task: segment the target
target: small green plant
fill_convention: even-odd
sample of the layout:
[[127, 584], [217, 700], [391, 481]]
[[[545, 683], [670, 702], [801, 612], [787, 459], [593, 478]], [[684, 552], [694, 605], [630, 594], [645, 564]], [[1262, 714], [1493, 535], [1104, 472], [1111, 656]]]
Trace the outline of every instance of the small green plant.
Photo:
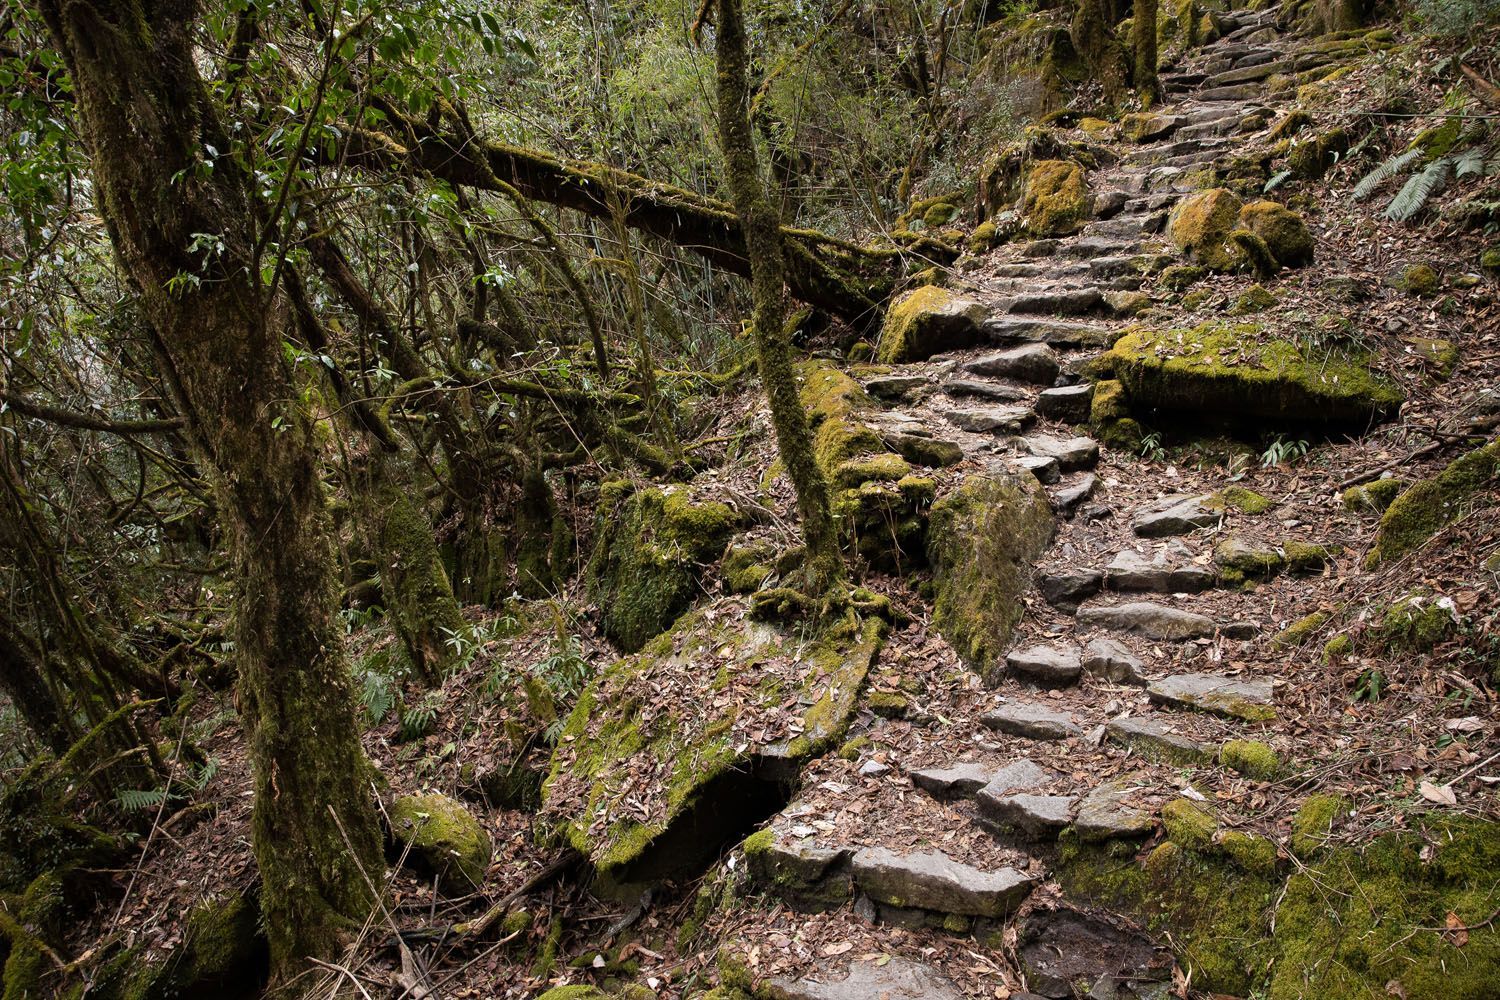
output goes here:
[[1295, 463], [1306, 456], [1310, 448], [1309, 442], [1305, 440], [1292, 441], [1278, 436], [1261, 455], [1261, 464], [1263, 468], [1268, 468]]
[[1232, 456], [1226, 466], [1226, 476], [1229, 481], [1236, 482], [1243, 480], [1248, 473], [1249, 459], [1247, 455], [1240, 453]]
[[1383, 697], [1387, 684], [1387, 680], [1382, 672], [1376, 668], [1372, 668], [1361, 673], [1357, 680], [1353, 694], [1353, 700], [1357, 702], [1363, 701], [1372, 703], [1378, 701]]
[[1140, 447], [1140, 455], [1150, 462], [1164, 462], [1167, 458], [1167, 453], [1162, 441], [1161, 435], [1157, 432], [1150, 432], [1143, 436]]
[[400, 713], [399, 735], [401, 740], [410, 742], [419, 739], [432, 731], [439, 716], [446, 703], [446, 697], [441, 690], [426, 692], [415, 704], [403, 707]]

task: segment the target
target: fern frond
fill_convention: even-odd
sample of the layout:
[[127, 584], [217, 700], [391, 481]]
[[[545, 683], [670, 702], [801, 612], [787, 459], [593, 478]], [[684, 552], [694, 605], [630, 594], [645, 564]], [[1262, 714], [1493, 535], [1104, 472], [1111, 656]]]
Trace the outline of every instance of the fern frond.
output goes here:
[[1414, 149], [1393, 155], [1377, 166], [1356, 185], [1354, 192], [1355, 200], [1364, 200], [1371, 196], [1380, 186], [1418, 160], [1422, 154], [1421, 149]]
[[1485, 152], [1482, 148], [1474, 147], [1458, 153], [1454, 158], [1454, 175], [1458, 178], [1474, 177], [1483, 176], [1486, 171]]
[[140, 790], [134, 789], [122, 789], [117, 794], [116, 803], [121, 810], [128, 812], [140, 812], [156, 808], [166, 800], [167, 793], [165, 788], [157, 788]]
[[1453, 157], [1447, 156], [1435, 160], [1420, 172], [1412, 175], [1384, 211], [1386, 218], [1398, 222], [1405, 222], [1420, 212], [1428, 203], [1446, 184], [1453, 165]]
[[1288, 170], [1283, 170], [1270, 177], [1264, 187], [1263, 192], [1268, 194], [1283, 184], [1286, 180], [1292, 176], [1292, 171]]

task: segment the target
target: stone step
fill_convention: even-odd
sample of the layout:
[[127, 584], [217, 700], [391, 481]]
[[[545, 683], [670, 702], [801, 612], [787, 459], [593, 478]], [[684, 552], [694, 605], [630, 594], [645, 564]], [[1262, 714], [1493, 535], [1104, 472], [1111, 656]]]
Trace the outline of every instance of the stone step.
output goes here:
[[793, 979], [774, 977], [767, 982], [766, 991], [775, 1000], [867, 1000], [878, 997], [887, 1000], [962, 1000], [963, 995], [952, 981], [927, 965], [899, 957], [890, 957], [879, 963], [861, 960], [852, 961], [841, 974], [825, 978]]
[[991, 795], [987, 786], [978, 793], [976, 801], [981, 822], [986, 826], [1034, 840], [1053, 840], [1071, 823], [1078, 804], [1077, 796], [1042, 795], [1019, 793], [1004, 795]]
[[972, 374], [1009, 378], [1044, 386], [1050, 386], [1056, 381], [1061, 368], [1056, 352], [1045, 343], [1027, 343], [1013, 348], [984, 355], [963, 365], [963, 369]]
[[1216, 527], [1223, 521], [1223, 513], [1208, 506], [1212, 499], [1211, 495], [1197, 495], [1177, 494], [1168, 496], [1138, 511], [1132, 523], [1132, 529], [1137, 536], [1154, 538], [1184, 535], [1203, 528]]
[[1273, 685], [1269, 678], [1242, 678], [1200, 673], [1168, 676], [1147, 686], [1147, 693], [1153, 702], [1180, 708], [1189, 708], [1253, 722], [1264, 722], [1275, 718]]
[[1080, 839], [1089, 842], [1112, 840], [1144, 839], [1152, 834], [1156, 827], [1155, 811], [1136, 802], [1140, 787], [1129, 779], [1116, 779], [1097, 786], [1081, 799], [1074, 820], [1074, 827]]
[[1134, 550], [1127, 549], [1118, 552], [1104, 570], [1105, 585], [1116, 591], [1140, 591], [1162, 593], [1197, 593], [1215, 587], [1216, 573], [1207, 567], [1191, 564], [1174, 563], [1162, 553], [1151, 559]]
[[1098, 628], [1138, 635], [1157, 640], [1182, 642], [1214, 636], [1218, 630], [1216, 622], [1204, 615], [1150, 602], [1129, 602], [1121, 604], [1093, 606], [1080, 608], [1077, 614], [1078, 625], [1085, 628]]
[[1046, 388], [1037, 396], [1036, 411], [1040, 418], [1070, 423], [1084, 423], [1089, 420], [1094, 388], [1093, 383], [1083, 382], [1075, 385]]
[[1033, 703], [1012, 703], [987, 712], [980, 719], [981, 724], [998, 732], [1035, 740], [1056, 741], [1082, 735], [1083, 731], [1070, 714], [1052, 709], [1044, 705]]
[[1141, 248], [1139, 241], [1102, 237], [1081, 237], [1071, 241], [1061, 250], [1065, 256], [1090, 259], [1103, 256], [1116, 256], [1135, 253]]
[[1216, 759], [1214, 748], [1173, 731], [1167, 723], [1153, 717], [1111, 719], [1105, 726], [1105, 737], [1111, 742], [1131, 750], [1149, 759], [1185, 766], [1209, 763]]
[[1262, 89], [1259, 84], [1249, 83], [1199, 90], [1195, 96], [1197, 100], [1205, 102], [1236, 101], [1245, 101], [1253, 99], [1260, 94]]
[[1035, 421], [1035, 413], [1027, 407], [997, 407], [961, 408], [950, 409], [944, 412], [943, 417], [959, 429], [979, 434], [992, 433], [1019, 433]]
[[1036, 577], [1038, 588], [1049, 604], [1069, 613], [1075, 612], [1078, 606], [1101, 591], [1103, 586], [1103, 575], [1101, 571], [1085, 567], [1066, 567], [1060, 569], [1039, 571]]
[[1109, 328], [1080, 322], [1005, 315], [992, 317], [983, 323], [981, 329], [991, 343], [1044, 343], [1057, 347], [1074, 348], [1078, 347], [1109, 348], [1117, 338], [1117, 334]]
[[[1043, 291], [1017, 296], [1006, 303], [1004, 311], [1013, 314], [1044, 314], [1068, 316], [1083, 315], [1098, 311], [1104, 303], [1103, 290], [1096, 287], [1081, 287], [1059, 291]], [[1092, 254], [1078, 254], [1078, 256], [1092, 256]]]
[[864, 382], [865, 390], [878, 399], [889, 401], [903, 400], [919, 394], [932, 388], [932, 383], [925, 375], [893, 374], [873, 377]]
[[1148, 215], [1123, 215], [1111, 219], [1092, 222], [1085, 226], [1081, 236], [1125, 239], [1136, 238], [1146, 231], [1152, 216]]
[[1097, 442], [1085, 436], [1062, 438], [1051, 435], [1037, 434], [1023, 439], [1021, 443], [1023, 448], [1033, 456], [1054, 459], [1063, 471], [1073, 471], [1091, 468], [1097, 464], [1099, 457], [1099, 447]]
[[928, 768], [910, 772], [909, 776], [914, 786], [941, 800], [970, 798], [995, 778], [996, 772], [986, 766], [972, 762], [962, 762], [946, 768]]
[[1095, 195], [1092, 215], [1097, 219], [1106, 219], [1111, 218], [1118, 214], [1128, 205], [1130, 197], [1128, 192], [1118, 189], [1103, 190]]
[[1095, 258], [1082, 265], [1089, 274], [1096, 279], [1111, 279], [1124, 276], [1140, 277], [1139, 257], [1132, 255], [1120, 255], [1116, 256]]
[[1080, 658], [1076, 650], [1067, 649], [1051, 646], [1035, 646], [1009, 653], [1006, 662], [1010, 674], [1043, 688], [1059, 688], [1076, 684], [1082, 672]]
[[970, 379], [952, 379], [942, 384], [942, 390], [952, 397], [976, 398], [1000, 402], [1017, 402], [1025, 400], [1028, 396], [1025, 391], [1006, 384]]
[[1097, 488], [1098, 478], [1090, 472], [1050, 493], [1050, 498], [1056, 511], [1066, 517], [1071, 517], [1085, 501], [1092, 497]]
[[991, 871], [964, 864], [937, 850], [901, 855], [883, 847], [867, 847], [854, 854], [849, 864], [854, 885], [874, 902], [881, 917], [899, 922], [913, 910], [941, 916], [949, 915], [1000, 920], [1012, 913], [1034, 888], [1037, 878], [1007, 867]]
[[1144, 688], [1147, 683], [1144, 673], [1144, 664], [1129, 648], [1115, 640], [1097, 636], [1086, 645], [1081, 660], [1081, 664], [1085, 672], [1102, 680]]
[[1251, 47], [1242, 54], [1235, 57], [1233, 63], [1235, 68], [1255, 66], [1276, 61], [1285, 54], [1280, 48], [1263, 47]]
[[1012, 470], [1031, 473], [1040, 483], [1047, 485], [1059, 482], [1061, 475], [1061, 468], [1056, 458], [1036, 456], [1024, 456], [1011, 458], [1007, 463]]

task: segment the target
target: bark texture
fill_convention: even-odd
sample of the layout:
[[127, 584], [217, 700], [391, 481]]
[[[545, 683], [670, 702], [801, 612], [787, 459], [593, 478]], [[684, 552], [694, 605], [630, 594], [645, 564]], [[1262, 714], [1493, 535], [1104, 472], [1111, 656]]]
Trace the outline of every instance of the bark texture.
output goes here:
[[1132, 45], [1134, 61], [1134, 85], [1144, 104], [1149, 107], [1158, 104], [1162, 97], [1157, 68], [1158, 58], [1157, 44], [1158, 20], [1158, 0], [1136, 0], [1132, 36]]
[[[307, 956], [331, 956], [373, 904], [361, 867], [377, 880], [382, 872], [381, 842], [367, 778], [372, 772], [360, 746], [337, 607], [335, 567], [308, 415], [301, 403], [282, 344], [292, 334], [290, 311], [260, 283], [248, 184], [241, 168], [226, 156], [207, 171], [201, 160], [205, 146], [232, 149], [194, 61], [193, 30], [199, 11], [193, 0], [42, 0], [40, 6], [54, 41], [68, 62], [92, 159], [96, 194], [121, 263], [133, 281], [155, 333], [157, 361], [214, 482], [218, 503], [228, 525], [236, 586], [234, 631], [242, 707], [254, 769], [254, 845], [264, 887], [262, 899], [277, 985], [286, 990]], [[218, 246], [193, 250], [198, 234], [214, 234]]]

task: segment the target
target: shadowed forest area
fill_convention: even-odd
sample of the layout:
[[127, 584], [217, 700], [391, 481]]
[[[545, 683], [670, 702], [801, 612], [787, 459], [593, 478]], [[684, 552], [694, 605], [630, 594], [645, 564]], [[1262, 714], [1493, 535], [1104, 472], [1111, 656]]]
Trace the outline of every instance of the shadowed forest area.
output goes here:
[[242, 998], [685, 1000], [1189, 1000], [1491, 1000], [1500, 994], [1500, 8], [1498, 0], [475, 0], [0, 0], [0, 1000]]

